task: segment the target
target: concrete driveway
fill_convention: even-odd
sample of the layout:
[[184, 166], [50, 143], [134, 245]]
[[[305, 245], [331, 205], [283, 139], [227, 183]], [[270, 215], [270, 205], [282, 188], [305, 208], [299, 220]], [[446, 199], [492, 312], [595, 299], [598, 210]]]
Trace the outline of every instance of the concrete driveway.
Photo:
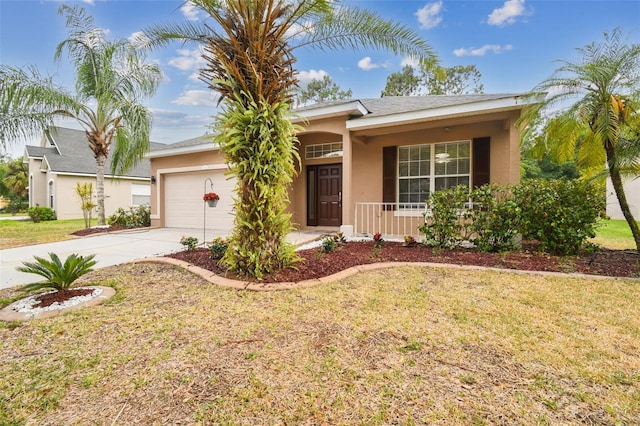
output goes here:
[[[19, 272], [15, 268], [22, 265], [22, 261], [34, 261], [33, 256], [48, 258], [50, 252], [56, 253], [63, 261], [69, 255], [73, 253], [84, 255], [96, 254], [97, 263], [95, 269], [124, 263], [141, 258], [152, 257], [182, 250], [183, 246], [179, 243], [181, 236], [194, 236], [203, 242], [203, 231], [194, 229], [164, 228], [136, 230], [110, 234], [102, 234], [70, 240], [24, 247], [0, 250], [0, 288], [7, 288], [19, 285], [42, 281], [41, 276]], [[319, 237], [320, 233], [312, 232], [292, 232], [287, 239], [297, 245], [311, 241]], [[210, 241], [216, 237], [225, 237], [229, 231], [218, 229], [206, 229], [206, 241]]]

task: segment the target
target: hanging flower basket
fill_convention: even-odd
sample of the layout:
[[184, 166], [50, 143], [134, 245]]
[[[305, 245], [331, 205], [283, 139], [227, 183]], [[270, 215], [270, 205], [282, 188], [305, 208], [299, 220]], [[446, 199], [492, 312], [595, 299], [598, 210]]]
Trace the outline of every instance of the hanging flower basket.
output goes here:
[[209, 193], [205, 193], [203, 197], [203, 200], [208, 203], [209, 207], [216, 207], [217, 203], [218, 203], [219, 197], [216, 193], [211, 192]]

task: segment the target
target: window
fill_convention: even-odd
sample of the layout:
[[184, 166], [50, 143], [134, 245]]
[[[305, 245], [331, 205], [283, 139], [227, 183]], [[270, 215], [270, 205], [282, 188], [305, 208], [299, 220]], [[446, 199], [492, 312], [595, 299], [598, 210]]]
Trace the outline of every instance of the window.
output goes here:
[[150, 185], [132, 184], [131, 188], [132, 198], [132, 206], [150, 205], [150, 194], [151, 192]]
[[342, 142], [336, 142], [334, 143], [329, 143], [309, 145], [305, 147], [305, 159], [311, 159], [326, 158], [339, 157], [343, 155], [343, 146]]
[[51, 209], [55, 209], [54, 198], [54, 181], [50, 180], [48, 184], [48, 202], [49, 206]]
[[460, 185], [470, 185], [470, 141], [459, 141], [455, 142], [398, 147], [398, 203], [408, 203], [416, 205], [404, 207], [421, 208], [431, 192], [447, 189]]

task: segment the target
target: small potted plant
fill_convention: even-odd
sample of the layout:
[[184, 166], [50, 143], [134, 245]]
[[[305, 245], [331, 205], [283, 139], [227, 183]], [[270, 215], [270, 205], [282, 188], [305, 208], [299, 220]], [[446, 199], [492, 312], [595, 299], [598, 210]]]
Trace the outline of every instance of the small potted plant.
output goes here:
[[219, 199], [219, 195], [213, 192], [209, 192], [204, 194], [203, 200], [208, 203], [209, 207], [215, 207], [217, 204]]

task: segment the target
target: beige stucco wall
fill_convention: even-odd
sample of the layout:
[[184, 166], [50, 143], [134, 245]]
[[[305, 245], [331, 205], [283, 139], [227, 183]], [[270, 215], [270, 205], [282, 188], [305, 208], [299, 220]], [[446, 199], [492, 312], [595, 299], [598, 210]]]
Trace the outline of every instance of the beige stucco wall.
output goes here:
[[31, 207], [37, 205], [44, 206], [48, 206], [47, 197], [47, 174], [41, 171], [40, 168], [42, 164], [42, 160], [30, 158], [28, 163], [29, 169], [29, 198], [29, 206]]
[[[325, 119], [311, 123], [305, 127], [305, 132], [299, 135], [302, 166], [299, 177], [295, 181], [291, 195], [293, 220], [303, 228], [306, 224], [306, 165], [339, 163], [348, 159], [350, 163], [343, 163], [343, 225], [352, 225], [354, 220], [354, 207], [356, 202], [382, 202], [382, 154], [384, 146], [403, 146], [469, 140], [487, 136], [491, 138], [491, 154], [490, 177], [491, 182], [504, 184], [520, 182], [520, 134], [514, 124], [519, 116], [518, 112], [512, 111], [486, 115], [481, 118], [469, 117], [465, 119], [446, 120], [388, 129], [376, 129], [349, 133], [346, 129], [345, 118]], [[348, 144], [344, 146], [345, 156], [341, 158], [307, 160], [303, 158], [306, 145], [338, 141], [341, 137], [350, 139], [350, 150]], [[351, 182], [346, 179], [351, 169]]]
[[[83, 217], [80, 199], [75, 191], [77, 183], [92, 183], [95, 194], [96, 186], [95, 178], [80, 176], [58, 175], [50, 175], [54, 181], [54, 197], [55, 209], [58, 219], [78, 219]], [[105, 217], [109, 217], [119, 208], [128, 209], [132, 204], [132, 184], [149, 186], [149, 179], [134, 180], [130, 179], [115, 179], [105, 178]], [[97, 216], [94, 208], [93, 217]], [[95, 196], [92, 201], [96, 202]]]
[[[630, 208], [631, 213], [636, 220], [640, 220], [640, 178], [625, 177], [623, 180], [625, 195]], [[607, 195], [606, 200], [606, 213], [613, 219], [624, 219], [624, 217], [612, 184], [610, 178], [607, 178], [606, 185], [606, 191]]]
[[223, 156], [219, 150], [213, 148], [210, 150], [196, 153], [186, 154], [180, 154], [164, 157], [150, 158], [151, 176], [156, 177], [156, 183], [152, 185], [151, 192], [151, 224], [155, 227], [165, 227], [164, 216], [160, 213], [161, 208], [164, 204], [164, 180], [167, 175], [174, 173], [190, 172], [202, 170], [226, 168]]

